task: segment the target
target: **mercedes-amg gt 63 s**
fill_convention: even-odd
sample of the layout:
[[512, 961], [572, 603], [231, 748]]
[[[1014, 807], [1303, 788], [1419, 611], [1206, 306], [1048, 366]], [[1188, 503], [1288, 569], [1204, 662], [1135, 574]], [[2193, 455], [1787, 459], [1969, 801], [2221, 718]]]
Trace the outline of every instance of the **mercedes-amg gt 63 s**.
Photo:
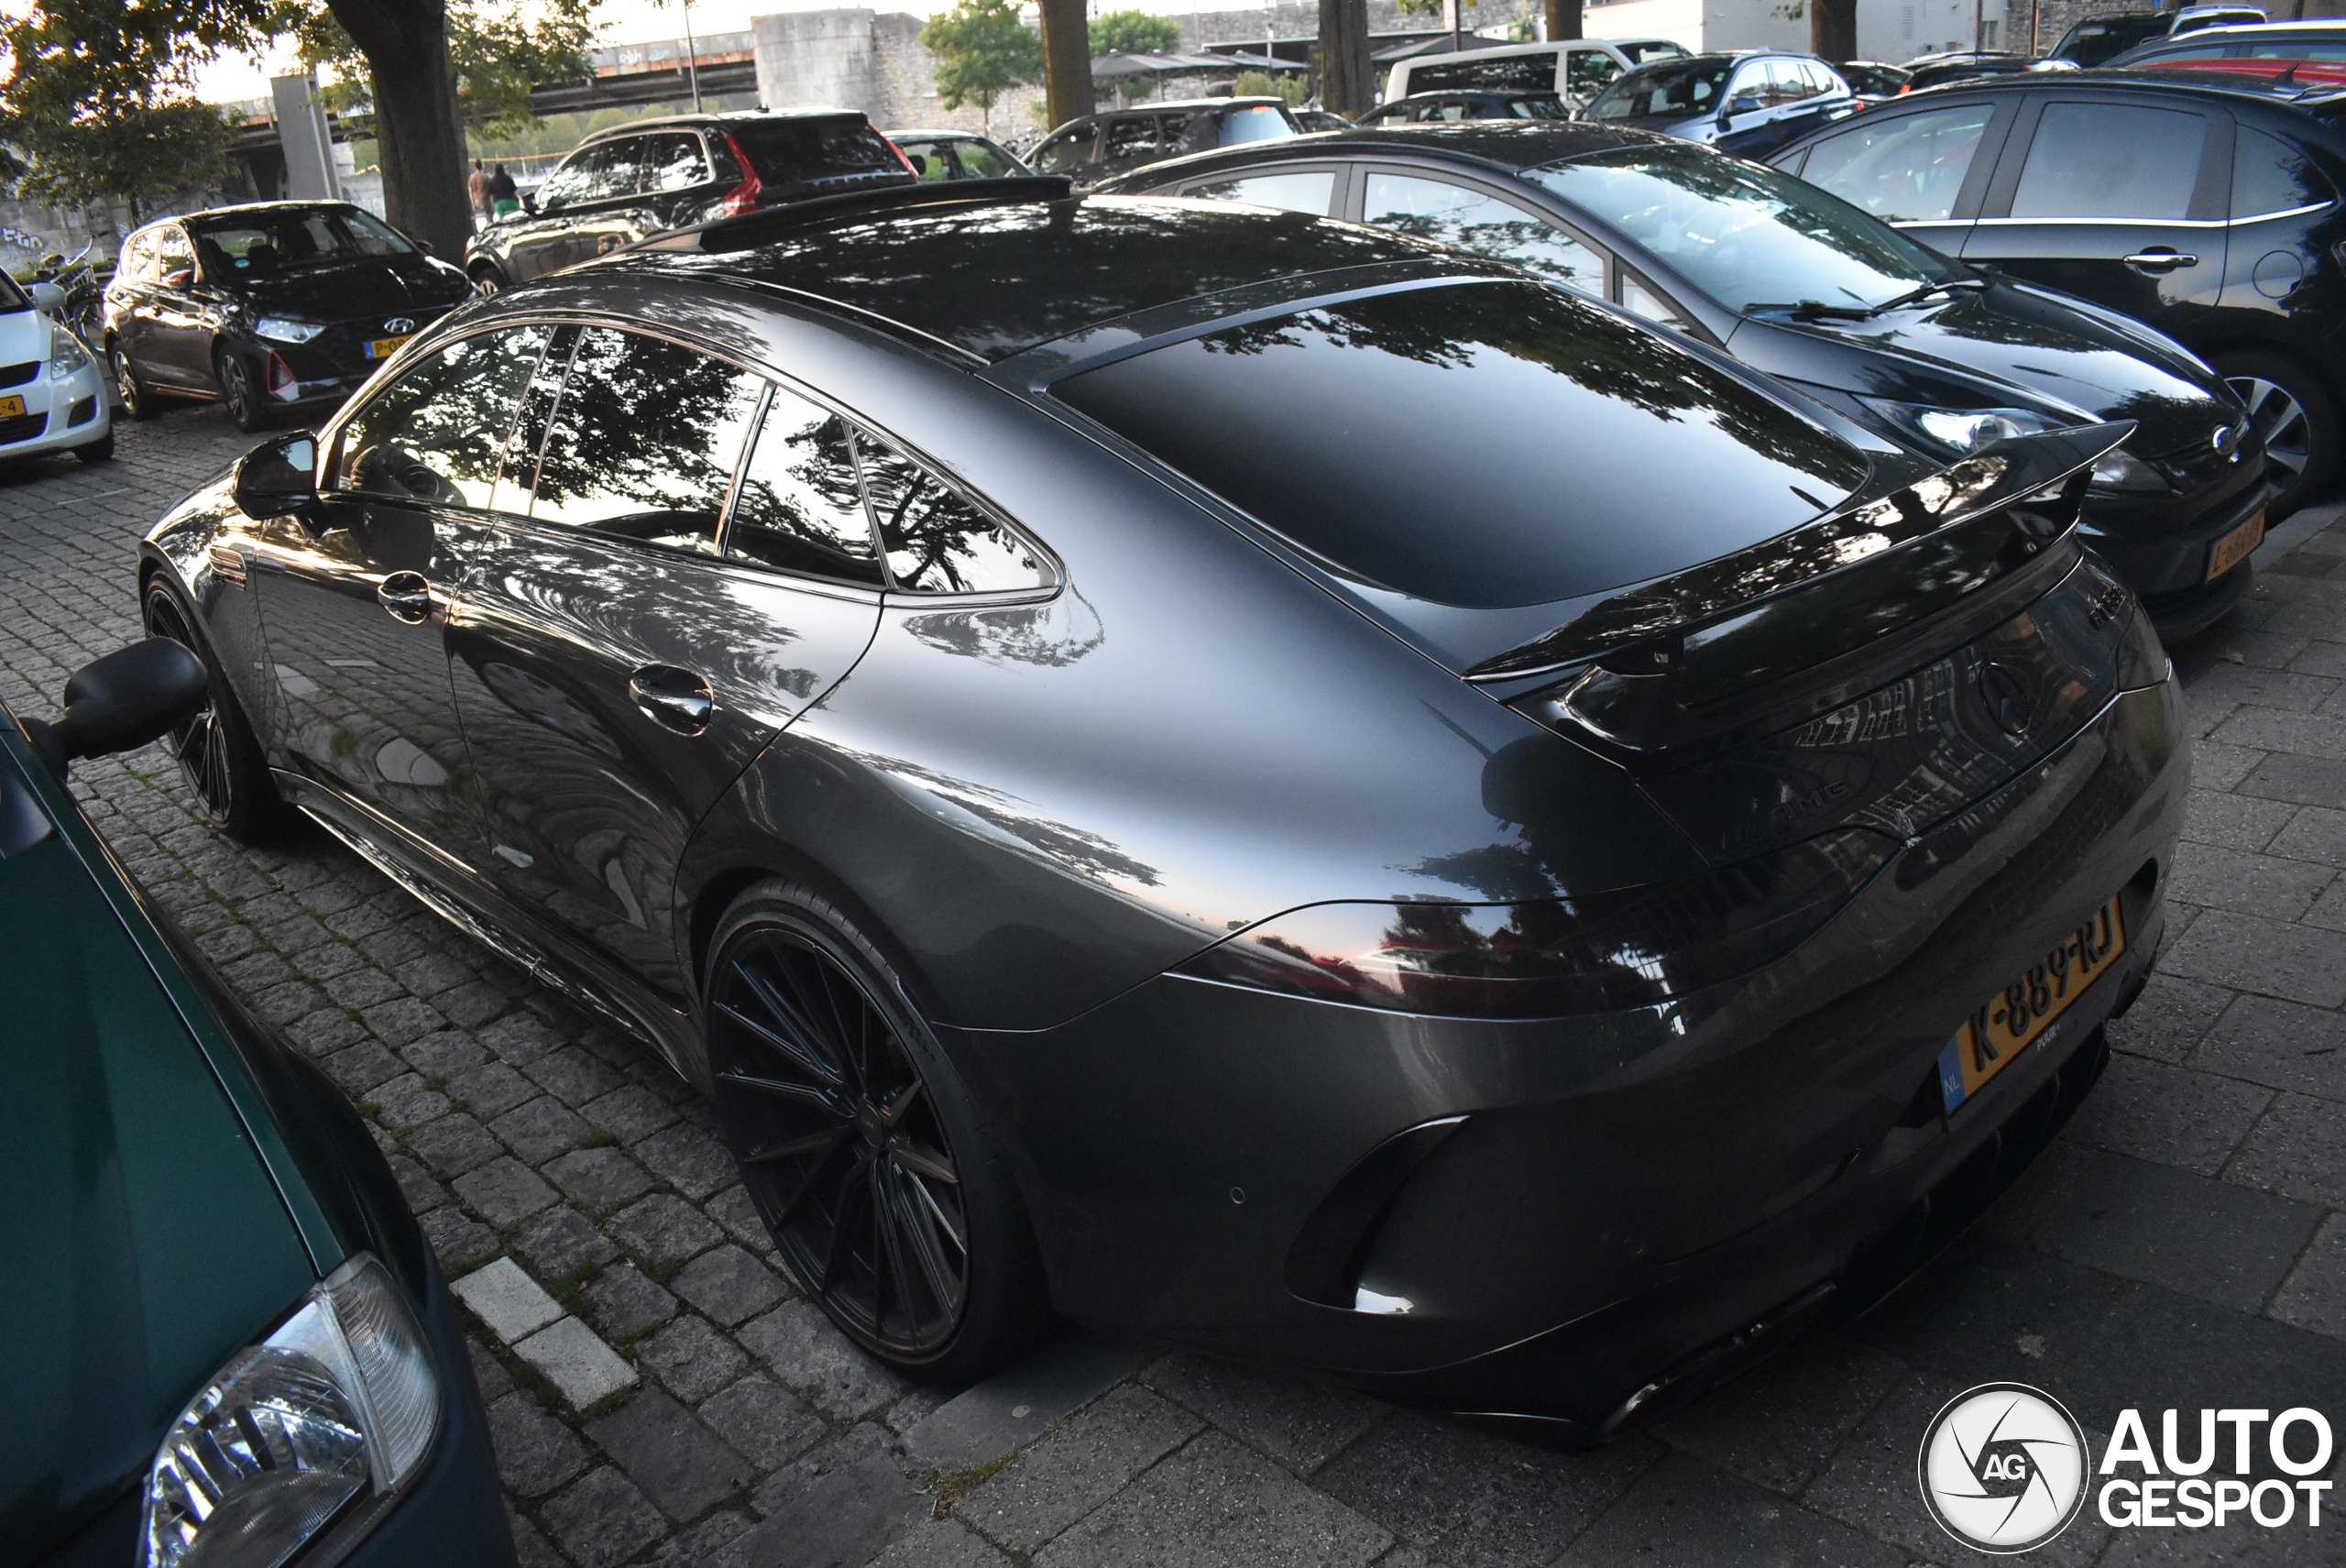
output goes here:
[[716, 1102], [750, 1189], [798, 1282], [864, 1348], [913, 1376], [967, 1379], [1016, 1353], [1061, 1315], [1240, 1356], [1318, 1367], [1393, 1398], [1592, 1442], [1894, 1284], [2012, 1177], [2088, 1088], [2156, 948], [2188, 765], [2169, 667], [2133, 598], [2075, 543], [2079, 495], [2123, 423], [2013, 436], [1949, 465], [1913, 455], [1706, 349], [1492, 260], [1321, 218], [1224, 203], [1069, 196], [1060, 181], [913, 187], [711, 223], [459, 313], [419, 338], [320, 433], [267, 443], [163, 518], [138, 560], [147, 623], [209, 661], [214, 703], [181, 742], [185, 769], [227, 832], [265, 833], [298, 806], [480, 938], [630, 1027]]

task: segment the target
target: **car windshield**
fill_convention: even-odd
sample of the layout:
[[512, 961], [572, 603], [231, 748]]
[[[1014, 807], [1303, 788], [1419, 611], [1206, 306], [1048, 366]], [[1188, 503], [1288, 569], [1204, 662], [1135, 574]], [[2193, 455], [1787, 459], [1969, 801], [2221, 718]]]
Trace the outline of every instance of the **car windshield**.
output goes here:
[[1962, 276], [1939, 258], [1886, 224], [1820, 190], [1777, 170], [1689, 144], [1618, 148], [1528, 170], [1526, 175], [1573, 206], [1639, 244], [1724, 306], [1740, 313], [1766, 304], [1792, 305], [1807, 300], [1847, 308], [1873, 307], [1914, 289]]
[[317, 207], [262, 210], [207, 220], [192, 220], [187, 224], [209, 277], [236, 277], [349, 261], [357, 258], [410, 256], [416, 248], [403, 236], [361, 209]]
[[1785, 532], [1832, 508], [1864, 480], [1869, 465], [1857, 451], [1728, 370], [1710, 365], [1664, 335], [1580, 297], [1530, 281], [1478, 281], [1411, 288], [1218, 329], [1062, 379], [1051, 392], [1352, 577], [1422, 599], [1477, 609], [1554, 602], [1674, 572]]
[[892, 146], [860, 115], [833, 118], [756, 119], [724, 125], [724, 134], [746, 156], [767, 192], [787, 194], [819, 190], [845, 189], [873, 182], [899, 183], [912, 177]]
[[1632, 64], [1639, 65], [1688, 57], [1689, 51], [1677, 43], [1666, 40], [1651, 40], [1619, 44], [1615, 46]]
[[1536, 119], [1570, 119], [1571, 110], [1559, 96], [1552, 94], [1529, 94], [1506, 100], [1505, 112], [1507, 117]]
[[1621, 77], [1589, 104], [1584, 115], [1593, 120], [1624, 119], [1651, 116], [1693, 116], [1716, 108], [1733, 63], [1712, 60], [1644, 67]]

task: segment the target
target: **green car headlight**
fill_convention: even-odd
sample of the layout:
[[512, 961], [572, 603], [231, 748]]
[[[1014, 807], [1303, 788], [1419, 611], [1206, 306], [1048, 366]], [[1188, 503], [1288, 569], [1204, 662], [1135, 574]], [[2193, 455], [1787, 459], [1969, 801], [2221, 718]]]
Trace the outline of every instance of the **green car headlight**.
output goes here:
[[142, 1531], [142, 1568], [278, 1568], [329, 1524], [362, 1492], [382, 1497], [411, 1476], [430, 1448], [441, 1413], [438, 1380], [419, 1326], [388, 1271], [373, 1257], [359, 1254], [310, 1292], [291, 1317], [265, 1341], [238, 1353], [189, 1401], [164, 1438], [149, 1474]]

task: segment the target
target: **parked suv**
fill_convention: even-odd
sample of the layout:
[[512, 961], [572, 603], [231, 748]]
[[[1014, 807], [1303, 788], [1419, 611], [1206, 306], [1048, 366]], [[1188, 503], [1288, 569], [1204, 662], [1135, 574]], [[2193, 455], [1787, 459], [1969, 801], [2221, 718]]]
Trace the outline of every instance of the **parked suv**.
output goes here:
[[1810, 56], [1745, 51], [1700, 55], [1647, 66], [1623, 76], [1581, 112], [1587, 119], [1650, 130], [1709, 144], [1745, 156], [1760, 156], [1824, 124], [1856, 112], [1860, 107], [1848, 83], [1823, 60]]
[[2341, 330], [2346, 326], [2346, 275], [2336, 248], [2346, 234], [2338, 194], [2346, 179], [2346, 93], [2308, 97], [2299, 90], [2198, 72], [2159, 74], [2089, 71], [1982, 80], [1899, 100], [1792, 146], [1772, 161], [1974, 267], [2088, 300], [2183, 345], [2222, 374], [2247, 404], [2269, 457], [2274, 521], [2321, 493], [2338, 463]]
[[490, 224], [466, 247], [466, 271], [477, 290], [487, 295], [662, 232], [773, 205], [879, 185], [913, 183], [918, 177], [904, 157], [857, 112], [824, 109], [800, 112], [707, 114], [639, 121], [593, 136], [561, 163], [531, 199], [527, 212]]
[[1664, 60], [1685, 58], [1689, 51], [1674, 41], [1658, 37], [1609, 39], [1570, 39], [1552, 43], [1487, 47], [1414, 57], [1395, 62], [1387, 76], [1387, 101], [1434, 92], [1472, 91], [1518, 93], [1553, 93], [1574, 105], [1587, 103], [1625, 71]]
[[1070, 121], [1049, 135], [1025, 160], [1037, 171], [1069, 176], [1078, 190], [1163, 159], [1238, 144], [1300, 134], [1300, 127], [1282, 98], [1238, 97], [1156, 104], [1099, 113]]

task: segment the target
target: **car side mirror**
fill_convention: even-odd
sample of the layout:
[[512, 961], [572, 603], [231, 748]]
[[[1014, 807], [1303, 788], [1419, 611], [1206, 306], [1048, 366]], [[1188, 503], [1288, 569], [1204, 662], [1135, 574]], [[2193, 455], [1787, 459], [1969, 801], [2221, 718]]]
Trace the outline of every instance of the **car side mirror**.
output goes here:
[[317, 500], [315, 471], [317, 457], [316, 440], [310, 433], [302, 432], [276, 438], [252, 449], [237, 465], [234, 484], [234, 500], [245, 514], [257, 520], [293, 513], [307, 525]]
[[[525, 213], [532, 216], [539, 215], [539, 209], [532, 195], [523, 194], [521, 198], [521, 203]], [[560, 211], [564, 204], [562, 198], [550, 198], [544, 210], [548, 214]]]
[[132, 751], [193, 719], [209, 699], [208, 674], [202, 661], [185, 646], [167, 639], [150, 638], [106, 655], [77, 670], [64, 685], [64, 712], [54, 723], [25, 719], [24, 729], [45, 765], [61, 782], [71, 761]]
[[64, 309], [67, 302], [65, 292], [54, 282], [36, 281], [26, 286], [26, 292], [37, 309], [46, 313], [55, 314]]
[[421, 239], [411, 241], [423, 255], [430, 256], [433, 254], [433, 248], [430, 240]]

